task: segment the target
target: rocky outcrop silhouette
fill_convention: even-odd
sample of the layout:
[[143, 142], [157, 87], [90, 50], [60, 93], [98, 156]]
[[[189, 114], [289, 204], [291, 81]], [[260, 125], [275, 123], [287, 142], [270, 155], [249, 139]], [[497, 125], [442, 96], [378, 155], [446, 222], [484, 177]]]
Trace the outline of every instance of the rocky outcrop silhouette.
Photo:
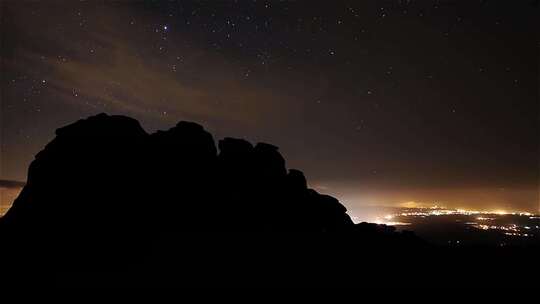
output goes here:
[[55, 138], [37, 155], [29, 168], [27, 183], [9, 211], [0, 220], [0, 286], [103, 286], [175, 287], [192, 286], [259, 286], [427, 286], [455, 285], [474, 286], [479, 283], [474, 276], [463, 276], [471, 269], [483, 269], [483, 286], [498, 284], [500, 277], [522, 277], [535, 272], [530, 263], [516, 268], [516, 263], [536, 260], [539, 249], [460, 250], [430, 246], [410, 232], [397, 232], [393, 227], [366, 223], [354, 224], [339, 200], [309, 188], [306, 178], [301, 171], [289, 168], [276, 146], [264, 143], [254, 145], [243, 139], [225, 138], [215, 142], [211, 134], [195, 123], [181, 122], [169, 130], [148, 134], [135, 119], [100, 114], [58, 129]]
[[336, 199], [309, 189], [303, 173], [296, 169], [287, 170], [284, 159], [276, 146], [264, 143], [252, 144], [242, 139], [224, 138], [218, 142], [219, 154], [212, 135], [195, 123], [181, 122], [169, 130], [147, 135], [137, 121], [127, 117], [100, 114], [57, 130], [55, 139], [39, 152], [29, 168], [27, 184], [11, 209], [2, 220], [3, 229], [26, 230], [35, 226], [43, 233], [48, 229], [60, 229], [52, 234], [59, 239], [62, 234], [76, 230], [88, 237], [98, 235], [100, 241], [107, 237], [117, 239], [115, 232], [127, 236], [123, 229], [131, 231], [142, 223], [156, 221], [161, 225], [171, 225], [183, 231], [334, 231], [350, 229], [353, 225], [345, 207]]
[[[97, 286], [180, 287], [299, 286], [378, 287], [401, 286], [475, 286], [479, 284], [475, 276], [467, 275], [471, 269], [482, 269], [482, 286], [501, 284], [499, 278], [523, 277], [536, 271], [529, 262], [538, 257], [538, 249], [458, 250], [427, 245], [410, 232], [396, 232], [393, 227], [365, 223], [353, 224], [346, 209], [337, 199], [310, 189], [303, 172], [288, 167], [277, 146], [264, 143], [254, 145], [242, 139], [224, 138], [216, 144], [211, 134], [195, 123], [181, 122], [169, 130], [148, 134], [135, 119], [100, 114], [58, 129], [55, 138], [37, 155], [28, 170], [28, 180], [12, 207], [0, 221], [0, 286]], [[537, 284], [536, 280], [518, 281], [520, 286]]]
[[[99, 114], [58, 129], [55, 138], [37, 155], [29, 168], [27, 183], [12, 207], [0, 221], [0, 236], [4, 241], [3, 259], [13, 261], [9, 265], [15, 273], [25, 269], [69, 270], [74, 268], [85, 270], [128, 268], [134, 265], [160, 265], [166, 268], [176, 265], [193, 270], [193, 276], [205, 272], [197, 264], [213, 265], [213, 269], [222, 269], [235, 260], [237, 266], [234, 271], [248, 271], [252, 268], [270, 271], [284, 267], [300, 267], [302, 275], [310, 273], [310, 261], [324, 268], [338, 260], [337, 255], [346, 251], [350, 253], [372, 246], [410, 248], [423, 244], [413, 235], [400, 233], [372, 224], [353, 224], [346, 209], [337, 199], [310, 189], [303, 173], [295, 169], [287, 169], [285, 161], [276, 146], [264, 143], [254, 145], [242, 139], [226, 138], [219, 141], [217, 149], [213, 136], [197, 123], [181, 122], [169, 130], [148, 134], [136, 120], [127, 117]], [[326, 235], [332, 235], [332, 245], [318, 243]], [[324, 263], [314, 261], [324, 259]]]

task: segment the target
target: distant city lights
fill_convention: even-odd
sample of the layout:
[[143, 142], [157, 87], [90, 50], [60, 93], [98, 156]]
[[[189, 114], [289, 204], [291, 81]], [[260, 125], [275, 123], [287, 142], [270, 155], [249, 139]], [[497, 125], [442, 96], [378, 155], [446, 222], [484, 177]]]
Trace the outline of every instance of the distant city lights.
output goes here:
[[[412, 225], [407, 221], [398, 221], [404, 218], [410, 217], [412, 222], [412, 217], [418, 217], [423, 218], [437, 216], [476, 216], [475, 219], [482, 223], [474, 222], [464, 222], [465, 224], [480, 230], [490, 230], [499, 231], [509, 236], [524, 237], [532, 237], [539, 234], [529, 232], [534, 229], [538, 230], [540, 226], [520, 226], [516, 224], [497, 225], [495, 222], [500, 216], [510, 216], [527, 217], [530, 219], [540, 219], [540, 216], [534, 215], [528, 212], [513, 211], [513, 212], [502, 210], [484, 211], [460, 209], [449, 209], [437, 206], [426, 208], [409, 208], [404, 212], [386, 215], [381, 218], [376, 218], [375, 223], [394, 226], [407, 225]], [[484, 224], [492, 220], [494, 224]]]

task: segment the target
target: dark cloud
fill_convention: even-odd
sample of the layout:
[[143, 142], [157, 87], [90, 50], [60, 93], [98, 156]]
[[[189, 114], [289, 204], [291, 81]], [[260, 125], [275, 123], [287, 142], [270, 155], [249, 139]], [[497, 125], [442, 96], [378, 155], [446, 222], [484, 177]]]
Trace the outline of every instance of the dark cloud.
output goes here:
[[0, 188], [5, 188], [10, 189], [14, 188], [16, 189], [24, 187], [25, 183], [24, 182], [8, 180], [0, 180]]

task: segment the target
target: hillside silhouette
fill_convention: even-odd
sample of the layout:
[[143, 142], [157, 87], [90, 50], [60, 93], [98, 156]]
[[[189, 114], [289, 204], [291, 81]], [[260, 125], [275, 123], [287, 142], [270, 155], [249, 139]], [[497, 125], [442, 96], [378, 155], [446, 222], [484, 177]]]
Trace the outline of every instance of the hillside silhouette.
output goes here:
[[0, 255], [6, 280], [27, 284], [30, 277], [34, 284], [52, 283], [48, 278], [69, 274], [62, 284], [86, 280], [103, 282], [112, 272], [119, 277], [110, 284], [154, 284], [160, 286], [177, 283], [198, 286], [233, 285], [333, 285], [346, 286], [358, 281], [375, 285], [384, 284], [386, 275], [397, 267], [412, 274], [419, 263], [450, 255], [446, 250], [428, 245], [410, 232], [396, 232], [393, 227], [365, 223], [354, 224], [343, 205], [335, 198], [310, 189], [303, 173], [296, 169], [288, 169], [278, 147], [265, 143], [252, 144], [244, 139], [224, 138], [216, 143], [212, 135], [194, 122], [180, 122], [171, 129], [148, 134], [133, 118], [100, 114], [58, 129], [55, 137], [35, 158], [29, 167], [27, 183], [9, 211], [0, 221], [0, 237], [4, 246]]

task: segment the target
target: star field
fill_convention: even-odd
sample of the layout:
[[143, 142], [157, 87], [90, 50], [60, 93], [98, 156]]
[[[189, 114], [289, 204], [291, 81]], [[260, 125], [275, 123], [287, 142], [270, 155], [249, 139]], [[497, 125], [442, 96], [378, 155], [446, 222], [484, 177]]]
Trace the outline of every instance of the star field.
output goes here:
[[109, 2], [93, 1], [46, 3], [7, 1], [2, 3], [2, 28], [1, 179], [25, 180], [27, 167], [36, 153], [53, 137], [56, 128], [81, 118], [101, 112], [129, 115], [138, 119], [149, 132], [170, 127], [180, 120], [192, 120], [201, 123], [218, 137], [232, 136], [273, 143], [279, 146], [290, 166], [303, 169], [315, 188], [337, 195], [351, 209], [363, 204], [394, 204], [407, 201], [442, 201], [454, 206], [511, 207], [532, 210], [538, 207], [538, 72], [537, 1], [424, 1], [401, 0], [333, 2], [303, 1], [171, 1]]

